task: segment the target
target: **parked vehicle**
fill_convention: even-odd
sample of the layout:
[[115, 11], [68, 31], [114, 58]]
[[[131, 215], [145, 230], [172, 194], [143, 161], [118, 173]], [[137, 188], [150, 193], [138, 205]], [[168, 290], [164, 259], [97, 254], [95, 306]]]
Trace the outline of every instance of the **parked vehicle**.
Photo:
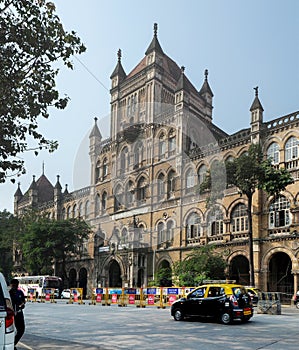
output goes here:
[[294, 304], [298, 310], [299, 308], [299, 289], [296, 294], [295, 294], [293, 298]]
[[61, 298], [64, 299], [70, 299], [71, 293], [72, 295], [73, 298], [76, 293], [77, 297], [81, 296], [80, 295], [79, 291], [76, 289], [64, 289], [61, 293]]
[[251, 298], [247, 292], [244, 286], [236, 284], [216, 283], [202, 285], [196, 288], [185, 297], [179, 299], [172, 304], [171, 309], [171, 314], [176, 321], [180, 321], [187, 317], [207, 317], [216, 319], [225, 324], [229, 324], [235, 320], [248, 321], [253, 315], [253, 310]]
[[261, 291], [257, 288], [253, 287], [247, 287], [246, 285], [246, 289], [251, 298], [253, 306], [257, 306], [259, 297], [259, 292]]
[[15, 328], [14, 323], [14, 312], [6, 282], [2, 273], [0, 273], [0, 349], [10, 350], [14, 349]]

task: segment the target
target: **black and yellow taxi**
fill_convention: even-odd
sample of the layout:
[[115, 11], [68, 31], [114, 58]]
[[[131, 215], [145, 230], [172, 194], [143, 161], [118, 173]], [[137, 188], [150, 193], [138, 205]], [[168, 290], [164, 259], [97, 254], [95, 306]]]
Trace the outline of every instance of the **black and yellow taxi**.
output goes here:
[[177, 322], [189, 317], [204, 317], [213, 318], [225, 324], [229, 324], [236, 320], [240, 320], [244, 322], [248, 321], [253, 315], [253, 311], [252, 300], [245, 287], [241, 285], [233, 283], [210, 283], [199, 286], [186, 295], [174, 302], [171, 307], [171, 314]]

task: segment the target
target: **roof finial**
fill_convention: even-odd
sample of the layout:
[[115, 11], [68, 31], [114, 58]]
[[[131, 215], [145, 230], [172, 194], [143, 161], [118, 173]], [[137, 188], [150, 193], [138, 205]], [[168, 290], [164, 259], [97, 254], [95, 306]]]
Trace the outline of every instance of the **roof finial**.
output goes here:
[[97, 122], [98, 118], [96, 117], [94, 117], [95, 124], [97, 124]]
[[122, 54], [121, 53], [121, 49], [119, 49], [117, 53], [118, 58], [118, 62], [122, 61], [121, 60]]
[[35, 182], [35, 177], [37, 176], [33, 175], [33, 182]]
[[154, 23], [154, 37], [157, 37], [158, 24], [156, 23]]
[[184, 74], [185, 68], [185, 66], [181, 66], [181, 73]]
[[205, 69], [204, 73], [205, 77], [205, 81], [209, 80], [208, 79], [208, 69]]
[[258, 86], [254, 88], [255, 92], [255, 96], [258, 97]]
[[44, 160], [42, 163], [42, 175], [44, 175], [45, 165]]

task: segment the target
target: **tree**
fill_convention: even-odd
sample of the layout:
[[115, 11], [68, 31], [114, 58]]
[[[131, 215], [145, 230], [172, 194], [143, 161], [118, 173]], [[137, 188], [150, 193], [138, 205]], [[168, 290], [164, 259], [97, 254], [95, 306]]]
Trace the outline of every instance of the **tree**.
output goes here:
[[[285, 189], [288, 185], [293, 183], [294, 181], [290, 173], [284, 168], [275, 169], [271, 164], [271, 159], [264, 159], [261, 146], [253, 143], [249, 148], [247, 153], [242, 154], [241, 156], [225, 163], [225, 169], [223, 164], [218, 166], [226, 170], [226, 177], [227, 177], [225, 185], [235, 185], [239, 190], [240, 195], [245, 195], [247, 199], [248, 227], [249, 257], [250, 281], [250, 285], [255, 286], [254, 275], [253, 246], [252, 219], [252, 202], [253, 196], [256, 190], [263, 190], [269, 195], [275, 196]], [[213, 169], [207, 174], [206, 180], [201, 184], [200, 191], [202, 192], [212, 188], [212, 182], [222, 182], [222, 188], [223, 186], [223, 176], [212, 176]], [[210, 204], [213, 205], [217, 199], [222, 198], [224, 194], [222, 189], [218, 192], [213, 190], [213, 195]], [[221, 188], [221, 185], [213, 184], [216, 189]]]
[[25, 172], [24, 162], [18, 156], [23, 152], [32, 150], [37, 154], [39, 150], [45, 148], [51, 152], [55, 150], [58, 146], [56, 141], [47, 140], [38, 130], [38, 117], [49, 118], [49, 107], [60, 109], [65, 108], [69, 99], [66, 95], [61, 97], [56, 88], [55, 79], [59, 71], [56, 63], [61, 62], [69, 68], [73, 67], [71, 60], [72, 55], [83, 53], [86, 49], [74, 31], [69, 33], [64, 30], [59, 18], [55, 13], [54, 3], [43, 0], [0, 0], [0, 182], [4, 182], [9, 176], [14, 183], [14, 176]]
[[13, 268], [13, 245], [16, 238], [18, 234], [18, 222], [17, 218], [13, 216], [14, 215], [9, 212], [5, 210], [0, 213], [0, 270], [8, 280], [10, 276]]
[[200, 284], [206, 279], [225, 279], [225, 273], [226, 263], [221, 255], [215, 252], [215, 247], [211, 245], [207, 245], [199, 248], [194, 249], [184, 260], [175, 262], [173, 268], [173, 272], [180, 286], [195, 286]]
[[89, 226], [82, 220], [78, 218], [65, 220], [52, 220], [42, 215], [32, 212], [25, 215], [22, 219], [23, 226], [22, 229], [22, 235], [20, 239], [26, 268], [33, 274], [53, 274], [56, 262], [60, 264], [62, 273], [61, 277], [66, 278], [66, 262], [68, 257], [81, 254], [80, 249], [88, 238], [90, 231]]

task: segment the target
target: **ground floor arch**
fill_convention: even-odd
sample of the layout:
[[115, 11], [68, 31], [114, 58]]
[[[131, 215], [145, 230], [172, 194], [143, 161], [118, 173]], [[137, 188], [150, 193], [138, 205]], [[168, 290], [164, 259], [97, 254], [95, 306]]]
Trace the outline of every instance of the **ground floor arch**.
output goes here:
[[119, 263], [115, 260], [112, 260], [109, 265], [109, 277], [108, 284], [109, 282], [109, 287], [122, 287], [122, 283], [121, 270]]
[[229, 267], [229, 278], [230, 280], [234, 280], [238, 283], [245, 285], [249, 285], [250, 283], [249, 266], [249, 262], [247, 258], [243, 255], [236, 255], [230, 260]]
[[157, 281], [160, 286], [171, 286], [172, 284], [172, 269], [169, 261], [165, 259], [164, 259], [159, 262], [157, 272]]
[[270, 291], [275, 291], [280, 292], [287, 295], [292, 295], [294, 292], [294, 278], [292, 272], [292, 262], [290, 257], [287, 253], [283, 252], [275, 252], [271, 257], [269, 261], [268, 270], [268, 276], [267, 289]]
[[69, 272], [69, 283], [68, 287], [70, 288], [77, 287], [77, 272], [75, 268], [71, 268]]
[[84, 298], [86, 296], [87, 288], [87, 282], [88, 274], [86, 268], [81, 268], [79, 271], [79, 288], [82, 288], [83, 290], [83, 294]]

